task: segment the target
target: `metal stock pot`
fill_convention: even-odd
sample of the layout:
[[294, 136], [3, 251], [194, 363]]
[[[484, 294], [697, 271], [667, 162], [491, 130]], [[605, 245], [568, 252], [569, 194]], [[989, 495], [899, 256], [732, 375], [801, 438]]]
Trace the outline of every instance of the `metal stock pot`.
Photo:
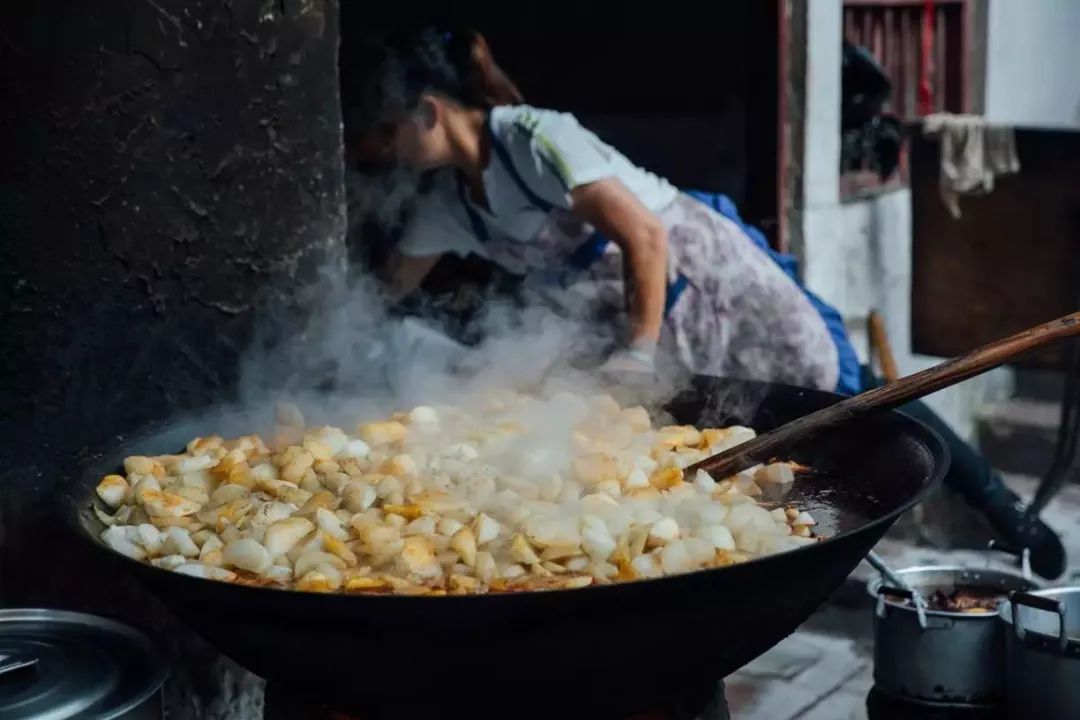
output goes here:
[[[882, 693], [900, 698], [940, 704], [989, 707], [1001, 704], [1005, 696], [1004, 637], [995, 612], [967, 613], [927, 609], [923, 614], [917, 611], [908, 592], [887, 586], [881, 577], [872, 577], [867, 589], [876, 600], [875, 619], [874, 677], [876, 686]], [[895, 572], [913, 589], [927, 598], [936, 589], [949, 590], [956, 587], [971, 587], [983, 590], [1000, 590], [1004, 596], [1012, 591], [1036, 589], [1034, 580], [1010, 572], [954, 566], [925, 566], [909, 568]]]
[[1006, 669], [1009, 718], [1039, 718], [1043, 720], [1075, 720], [1080, 717], [1080, 587], [1066, 587], [1036, 592], [1016, 592], [999, 609], [999, 617], [1006, 630]]

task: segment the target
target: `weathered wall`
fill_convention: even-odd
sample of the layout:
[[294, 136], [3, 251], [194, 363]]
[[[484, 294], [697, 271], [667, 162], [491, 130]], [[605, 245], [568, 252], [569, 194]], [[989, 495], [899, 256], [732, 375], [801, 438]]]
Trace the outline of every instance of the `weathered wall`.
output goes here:
[[[336, 100], [336, 1], [127, 0], [107, 3], [12, 3], [0, 10], [0, 63], [13, 101], [0, 103], [3, 262], [0, 271], [4, 324], [0, 339], [6, 432], [4, 515], [8, 559], [18, 562], [24, 537], [84, 451], [99, 449], [114, 434], [181, 410], [216, 402], [232, 393], [237, 359], [251, 334], [258, 300], [269, 287], [290, 293], [339, 245], [343, 224], [339, 113]], [[5, 567], [4, 597], [53, 599], [65, 584], [65, 572], [36, 573], [19, 564]]]
[[[795, 248], [802, 261], [805, 284], [841, 311], [858, 352], [865, 362], [867, 350], [866, 332], [868, 312], [875, 310], [882, 314], [901, 373], [907, 374], [928, 367], [939, 359], [913, 353], [911, 342], [912, 225], [911, 192], [905, 188], [854, 202], [839, 201], [839, 162], [842, 13], [842, 0], [815, 0], [806, 3], [808, 43], [806, 91], [804, 173], [801, 247]], [[1007, 370], [978, 377], [929, 397], [928, 401], [961, 435], [969, 437], [974, 433], [974, 413], [988, 398], [1001, 395], [1010, 388]]]
[[0, 362], [0, 604], [81, 607], [163, 629], [170, 621], [145, 593], [60, 528], [55, 513], [84, 456], [111, 445], [116, 435], [184, 410], [211, 405], [234, 393], [237, 363], [259, 317], [258, 304], [296, 306], [316, 268], [341, 255], [344, 221], [339, 117], [336, 76], [337, 0], [111, 0], [107, 2], [17, 2], [0, 6]]
[[990, 0], [988, 9], [986, 50], [987, 54], [985, 115], [991, 120], [1010, 125], [1044, 127], [1080, 127], [1080, 75], [1076, 72], [1080, 64], [1080, 4], [1072, 0]]

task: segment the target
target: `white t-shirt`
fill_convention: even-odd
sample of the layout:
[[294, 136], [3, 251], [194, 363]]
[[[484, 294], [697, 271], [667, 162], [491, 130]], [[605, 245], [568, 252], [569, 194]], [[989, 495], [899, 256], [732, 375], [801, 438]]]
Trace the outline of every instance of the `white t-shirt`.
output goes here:
[[[618, 178], [649, 210], [661, 211], [675, 199], [679, 191], [664, 179], [634, 165], [627, 158], [586, 129], [570, 114], [521, 106], [504, 106], [493, 109], [488, 120], [492, 143], [491, 159], [482, 176], [490, 211], [472, 203], [453, 168], [437, 170], [432, 189], [419, 202], [398, 249], [411, 257], [446, 253], [485, 255], [480, 238], [481, 234], [523, 242], [531, 241], [543, 226], [552, 208], [571, 209], [570, 190], [606, 178]], [[528, 188], [528, 194], [521, 189], [520, 182]]]

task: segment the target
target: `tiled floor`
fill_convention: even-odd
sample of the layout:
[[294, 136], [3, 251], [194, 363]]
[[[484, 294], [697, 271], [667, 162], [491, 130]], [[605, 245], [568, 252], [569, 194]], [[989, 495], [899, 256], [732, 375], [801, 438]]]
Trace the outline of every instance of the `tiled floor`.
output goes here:
[[727, 695], [733, 718], [767, 718], [775, 720], [791, 718], [812, 718], [818, 720], [829, 718], [859, 718], [870, 683], [870, 660], [857, 650], [855, 641], [812, 630], [801, 630], [726, 681]]
[[[872, 628], [869, 598], [860, 606], [852, 606], [851, 600], [860, 596], [858, 588], [873, 571], [864, 563], [854, 573], [842, 595], [846, 602], [827, 605], [785, 641], [726, 680], [728, 700], [733, 720], [866, 720], [866, 698], [872, 684]], [[981, 564], [1016, 569], [1009, 557], [971, 551], [944, 551], [887, 538], [876, 549], [896, 567], [933, 564]], [[1080, 485], [1066, 488], [1044, 513], [1044, 518], [1062, 536], [1071, 560], [1071, 567], [1054, 585], [1071, 584], [1080, 578]], [[1006, 480], [1022, 496], [1028, 497], [1034, 491], [1034, 480], [1012, 476]]]

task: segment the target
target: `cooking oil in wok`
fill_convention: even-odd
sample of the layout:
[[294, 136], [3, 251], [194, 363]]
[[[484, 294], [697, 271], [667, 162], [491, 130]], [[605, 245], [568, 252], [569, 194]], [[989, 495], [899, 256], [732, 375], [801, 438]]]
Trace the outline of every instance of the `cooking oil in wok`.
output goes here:
[[829, 473], [812, 470], [798, 473], [794, 482], [788, 486], [768, 484], [763, 489], [762, 504], [774, 506], [794, 505], [809, 513], [817, 522], [813, 529], [816, 536], [828, 538], [859, 528], [886, 514], [889, 510], [875, 495], [852, 483]]

